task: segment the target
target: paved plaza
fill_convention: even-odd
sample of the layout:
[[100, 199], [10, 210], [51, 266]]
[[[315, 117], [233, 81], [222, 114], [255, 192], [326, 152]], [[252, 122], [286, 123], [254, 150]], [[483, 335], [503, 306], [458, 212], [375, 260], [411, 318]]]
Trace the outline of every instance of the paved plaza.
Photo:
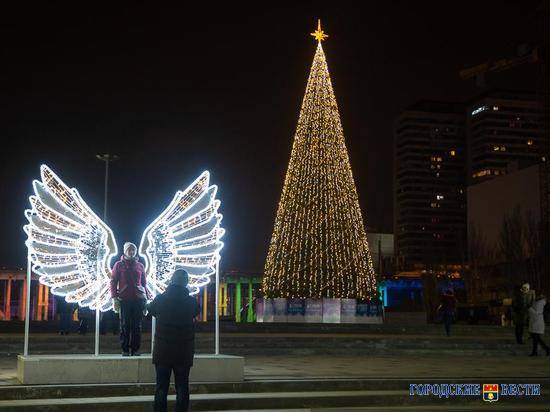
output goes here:
[[[299, 331], [290, 326], [280, 326], [242, 325], [233, 332], [223, 332], [221, 338], [221, 353], [245, 356], [245, 382], [238, 384], [215, 385], [196, 383], [191, 385], [193, 411], [242, 411], [315, 412], [476, 411], [494, 410], [519, 411], [549, 411], [550, 356], [528, 357], [530, 344], [515, 345], [512, 329], [486, 326], [455, 325], [453, 337], [443, 336], [440, 325], [408, 326], [383, 325], [370, 327], [313, 327]], [[33, 410], [48, 406], [53, 411], [65, 411], [77, 406], [81, 412], [111, 411], [115, 406], [125, 411], [149, 411], [154, 385], [119, 384], [115, 385], [70, 385], [22, 386], [17, 380], [17, 355], [22, 349], [22, 333], [0, 334], [0, 410], [6, 410], [15, 405]], [[534, 399], [507, 399], [497, 405], [487, 405], [481, 399], [410, 397], [409, 383], [541, 383], [543, 395]], [[30, 354], [93, 353], [93, 335], [83, 336], [76, 335], [62, 336], [51, 333], [32, 333], [30, 341]], [[197, 353], [209, 353], [213, 348], [212, 333], [199, 332], [197, 336]], [[118, 353], [118, 337], [114, 335], [101, 335], [101, 353]], [[144, 337], [144, 353], [149, 349], [150, 337], [147, 333]], [[24, 398], [15, 397], [14, 391]]]
[[271, 378], [379, 378], [387, 379], [396, 378], [424, 379], [433, 378], [443, 379], [464, 378], [481, 378], [496, 377], [525, 378], [548, 377], [550, 369], [550, 357], [540, 356], [536, 358], [504, 357], [464, 357], [424, 356], [372, 356], [329, 357], [316, 355], [304, 357], [292, 356], [269, 357], [255, 356], [245, 358], [245, 375], [248, 379]]
[[[400, 378], [421, 379], [436, 378], [440, 379], [473, 378], [477, 379], [494, 377], [503, 378], [548, 378], [550, 368], [550, 357], [540, 356], [536, 358], [503, 356], [499, 357], [449, 357], [433, 355], [429, 356], [330, 356], [311, 355], [313, 356], [246, 356], [245, 361], [245, 379], [274, 379], [381, 378], [385, 379]], [[16, 384], [16, 356], [1, 356], [0, 361], [0, 384]]]

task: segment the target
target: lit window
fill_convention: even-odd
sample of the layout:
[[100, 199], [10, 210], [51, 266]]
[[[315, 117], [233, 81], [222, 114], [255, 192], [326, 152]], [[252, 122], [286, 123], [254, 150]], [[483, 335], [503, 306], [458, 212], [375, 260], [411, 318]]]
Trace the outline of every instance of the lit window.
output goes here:
[[487, 170], [482, 170], [478, 172], [477, 172], [472, 175], [474, 178], [489, 175], [491, 174], [491, 170], [489, 170], [485, 169]]
[[436, 195], [437, 200], [441, 200], [444, 199], [444, 196], [439, 194]]
[[546, 157], [544, 156], [541, 158], [542, 162], [546, 162]]
[[473, 110], [471, 113], [472, 116], [476, 115], [488, 109], [488, 107], [484, 105], [484, 106], [479, 107]]
[[450, 153], [451, 156], [455, 156], [456, 155], [456, 151], [455, 150], [451, 150]]
[[434, 175], [436, 175], [436, 177], [440, 177], [440, 173], [438, 172]]
[[500, 151], [500, 147], [495, 145], [493, 148], [494, 151]]
[[495, 106], [497, 105], [493, 106], [493, 111], [498, 111], [499, 110], [499, 106]]
[[531, 146], [532, 144], [533, 146], [533, 139], [528, 139], [527, 141], [527, 145]]

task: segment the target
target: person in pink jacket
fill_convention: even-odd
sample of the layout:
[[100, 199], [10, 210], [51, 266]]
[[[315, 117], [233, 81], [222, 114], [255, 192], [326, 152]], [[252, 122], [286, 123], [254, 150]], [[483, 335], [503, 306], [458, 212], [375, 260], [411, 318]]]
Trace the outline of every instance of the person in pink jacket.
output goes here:
[[119, 261], [115, 263], [112, 271], [111, 286], [111, 294], [115, 311], [120, 313], [120, 339], [123, 356], [139, 356], [140, 352], [142, 320], [146, 305], [147, 300], [152, 299], [147, 288], [145, 269], [138, 259], [136, 245], [130, 242], [126, 242], [123, 247], [124, 252]]

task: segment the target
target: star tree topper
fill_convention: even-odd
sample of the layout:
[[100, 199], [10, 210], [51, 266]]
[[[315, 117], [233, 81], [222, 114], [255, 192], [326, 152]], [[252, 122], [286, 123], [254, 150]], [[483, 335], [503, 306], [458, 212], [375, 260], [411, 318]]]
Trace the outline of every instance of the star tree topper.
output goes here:
[[325, 40], [329, 37], [322, 29], [321, 26], [321, 22], [319, 18], [318, 23], [317, 30], [314, 32], [309, 34], [312, 36], [319, 42], [321, 42]]

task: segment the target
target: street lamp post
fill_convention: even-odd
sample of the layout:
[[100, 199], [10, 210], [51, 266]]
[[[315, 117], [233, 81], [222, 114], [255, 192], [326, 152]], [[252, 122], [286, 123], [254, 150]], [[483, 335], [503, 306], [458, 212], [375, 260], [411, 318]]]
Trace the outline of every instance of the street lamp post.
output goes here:
[[[96, 157], [97, 159], [105, 162], [105, 168], [104, 191], [104, 201], [103, 220], [106, 225], [107, 223], [107, 217], [108, 195], [109, 169], [109, 163], [110, 163], [119, 159], [119, 156], [112, 154], [104, 153], [106, 154], [97, 154]], [[95, 356], [99, 356], [99, 339], [100, 317], [99, 302], [96, 306], [95, 327]], [[97, 299], [99, 300], [99, 294]]]

